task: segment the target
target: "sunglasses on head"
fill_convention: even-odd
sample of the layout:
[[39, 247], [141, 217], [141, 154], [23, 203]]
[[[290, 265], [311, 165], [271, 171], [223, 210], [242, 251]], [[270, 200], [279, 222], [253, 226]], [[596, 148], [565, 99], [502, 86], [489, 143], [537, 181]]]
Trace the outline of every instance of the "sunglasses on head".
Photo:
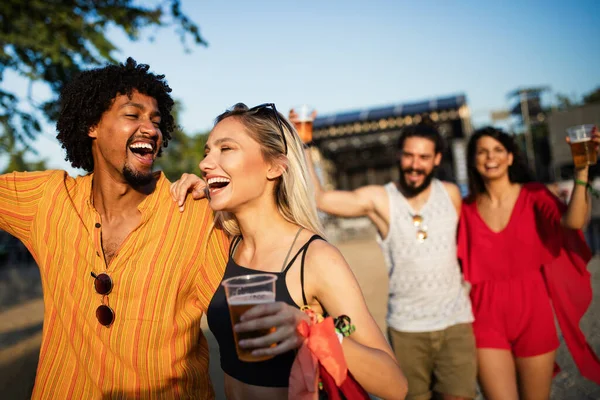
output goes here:
[[91, 275], [94, 279], [94, 288], [98, 294], [102, 295], [102, 303], [96, 310], [96, 317], [100, 324], [106, 327], [108, 327], [114, 322], [115, 316], [114, 310], [109, 306], [104, 304], [104, 299], [112, 290], [113, 286], [113, 282], [110, 276], [106, 273], [95, 274], [94, 272], [91, 272]]
[[284, 146], [285, 150], [284, 154], [287, 155], [288, 151], [288, 146], [283, 127], [283, 124], [279, 116], [279, 114], [274, 103], [264, 103], [251, 108], [246, 111], [249, 113], [255, 113], [260, 111], [264, 109], [271, 109], [274, 114], [279, 127], [281, 136]]

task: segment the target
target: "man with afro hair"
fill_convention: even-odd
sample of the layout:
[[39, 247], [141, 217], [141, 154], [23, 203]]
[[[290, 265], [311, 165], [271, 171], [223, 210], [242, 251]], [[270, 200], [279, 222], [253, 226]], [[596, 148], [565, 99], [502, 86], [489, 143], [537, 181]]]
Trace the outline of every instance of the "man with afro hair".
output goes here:
[[15, 172], [0, 176], [0, 228], [20, 239], [32, 253], [40, 269], [45, 305], [42, 344], [33, 395], [33, 399], [176, 398], [212, 399], [214, 395], [208, 372], [208, 347], [200, 326], [201, 318], [222, 276], [226, 262], [228, 239], [222, 231], [214, 227], [213, 215], [206, 200], [188, 202], [185, 213], [179, 212], [169, 193], [170, 184], [162, 172], [152, 172], [153, 163], [171, 138], [175, 125], [171, 112], [174, 103], [164, 76], [151, 73], [148, 67], [129, 58], [125, 64], [107, 66], [83, 72], [66, 86], [60, 97], [61, 109], [57, 125], [58, 137], [72, 166], [87, 171], [85, 176], [71, 177], [65, 171]]

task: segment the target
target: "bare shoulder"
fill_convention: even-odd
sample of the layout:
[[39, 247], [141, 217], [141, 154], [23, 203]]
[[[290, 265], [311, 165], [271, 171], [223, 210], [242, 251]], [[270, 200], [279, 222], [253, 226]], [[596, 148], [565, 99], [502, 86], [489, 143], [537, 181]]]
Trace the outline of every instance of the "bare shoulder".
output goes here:
[[337, 247], [324, 240], [314, 240], [307, 249], [306, 258], [306, 266], [311, 272], [321, 277], [332, 277], [332, 275], [344, 271], [342, 270], [350, 269], [344, 257]]
[[320, 263], [329, 261], [333, 261], [337, 259], [342, 259], [343, 261], [343, 256], [336, 246], [330, 243], [325, 240], [314, 240], [309, 246], [307, 250], [306, 259], [307, 261]]
[[305, 270], [306, 284], [322, 306], [330, 312], [336, 313], [338, 310], [340, 293], [348, 294], [353, 293], [360, 293], [360, 288], [356, 278], [350, 266], [345, 259], [343, 255], [336, 246], [322, 240], [318, 240], [311, 243], [307, 250], [305, 262]]
[[460, 190], [458, 186], [454, 183], [446, 181], [440, 181], [443, 185], [447, 192], [452, 196], [456, 196], [460, 197]]
[[441, 181], [444, 187], [450, 196], [454, 201], [455, 198], [460, 201], [462, 198], [460, 190], [458, 186], [454, 183], [445, 181]]
[[368, 314], [368, 312], [360, 286], [351, 268], [340, 251], [335, 246], [324, 241], [314, 241], [309, 247], [306, 255], [305, 270], [307, 293], [315, 300], [332, 316], [343, 314], [358, 316], [361, 310]]
[[461, 193], [459, 187], [455, 184], [451, 182], [443, 181], [441, 181], [443, 185], [451, 199], [459, 214], [462, 202], [462, 198]]

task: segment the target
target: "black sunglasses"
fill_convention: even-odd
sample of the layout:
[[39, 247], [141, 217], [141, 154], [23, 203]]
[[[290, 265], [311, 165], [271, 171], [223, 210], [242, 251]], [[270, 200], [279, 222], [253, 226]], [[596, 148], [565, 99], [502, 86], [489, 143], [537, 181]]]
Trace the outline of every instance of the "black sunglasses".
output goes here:
[[264, 103], [251, 108], [246, 111], [249, 113], [257, 112], [264, 109], [271, 109], [274, 113], [276, 119], [279, 126], [281, 137], [284, 145], [285, 151], [286, 156], [288, 152], [288, 147], [283, 127], [283, 124], [279, 116], [279, 114], [274, 103]]
[[115, 316], [114, 310], [109, 306], [104, 304], [104, 297], [108, 295], [112, 290], [113, 286], [113, 282], [110, 276], [106, 273], [101, 273], [97, 275], [93, 272], [91, 272], [91, 275], [94, 279], [94, 285], [95, 289], [98, 294], [102, 295], [102, 303], [96, 310], [96, 315], [97, 319], [102, 326], [108, 327], [114, 322]]

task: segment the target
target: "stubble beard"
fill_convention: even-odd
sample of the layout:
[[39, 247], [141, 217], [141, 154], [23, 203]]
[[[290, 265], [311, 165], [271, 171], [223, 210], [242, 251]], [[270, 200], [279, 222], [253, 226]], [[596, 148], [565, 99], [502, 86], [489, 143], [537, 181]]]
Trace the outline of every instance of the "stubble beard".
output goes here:
[[399, 185], [404, 196], [410, 198], [414, 197], [421, 193], [430, 186], [434, 176], [436, 169], [435, 167], [429, 174], [425, 174], [425, 176], [422, 184], [417, 186], [412, 186], [407, 183], [405, 179], [405, 174], [412, 172], [412, 169], [408, 169], [401, 171], [401, 175], [399, 181]]
[[[149, 172], [141, 172], [136, 170], [126, 161], [122, 172], [125, 179], [127, 183], [131, 186], [135, 188], [139, 188], [147, 185], [151, 183], [154, 179], [154, 175], [151, 168]], [[132, 135], [128, 140], [126, 144], [126, 154], [129, 148], [135, 139], [135, 135]]]
[[127, 183], [132, 187], [137, 188], [145, 186], [151, 183], [154, 179], [154, 175], [152, 171], [147, 172], [141, 172], [137, 171], [132, 168], [127, 164], [123, 168], [123, 175]]

